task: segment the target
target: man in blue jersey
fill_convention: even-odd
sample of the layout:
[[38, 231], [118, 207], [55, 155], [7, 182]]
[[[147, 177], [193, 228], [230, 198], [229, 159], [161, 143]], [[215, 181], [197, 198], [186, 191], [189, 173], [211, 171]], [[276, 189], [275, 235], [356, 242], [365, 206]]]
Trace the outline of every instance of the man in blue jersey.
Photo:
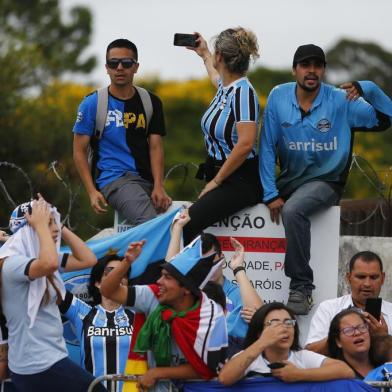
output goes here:
[[[165, 129], [162, 104], [158, 97], [144, 90], [143, 97], [141, 89], [134, 86], [133, 79], [139, 67], [137, 47], [127, 39], [118, 39], [108, 45], [106, 53], [106, 69], [111, 81], [108, 90], [108, 99], [106, 121], [101, 138], [97, 138], [95, 131], [96, 123], [98, 95], [96, 91], [84, 98], [79, 107], [76, 121], [73, 129], [74, 137], [74, 162], [89, 196], [91, 205], [96, 213], [106, 213], [107, 202], [125, 218], [128, 224], [135, 226], [155, 217], [157, 212], [166, 210], [171, 203], [163, 187], [163, 165], [164, 161], [162, 139], [165, 134]], [[98, 173], [95, 185], [88, 163], [88, 148], [92, 140], [96, 145], [97, 162], [96, 166]]]
[[[325, 72], [326, 60], [323, 50], [318, 46], [310, 44], [298, 47], [293, 60], [293, 72], [296, 82], [276, 86], [269, 95], [264, 114], [264, 121], [260, 147], [260, 174], [264, 191], [264, 202], [270, 210], [271, 220], [279, 223], [279, 214], [281, 214], [285, 230], [287, 243], [285, 262], [285, 274], [291, 278], [289, 299], [287, 305], [297, 314], [307, 314], [312, 306], [313, 272], [309, 265], [310, 253], [310, 216], [321, 210], [337, 204], [342, 194], [350, 166], [354, 131], [381, 131], [390, 127], [392, 112], [392, 101], [374, 83], [369, 81], [348, 83], [341, 89], [322, 83]], [[276, 179], [275, 173], [276, 160], [279, 162], [280, 172]]]

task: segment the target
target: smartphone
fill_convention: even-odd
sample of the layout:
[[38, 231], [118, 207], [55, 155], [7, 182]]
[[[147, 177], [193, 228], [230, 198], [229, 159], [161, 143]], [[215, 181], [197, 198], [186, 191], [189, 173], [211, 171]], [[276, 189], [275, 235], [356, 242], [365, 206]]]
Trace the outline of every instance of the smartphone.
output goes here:
[[274, 362], [266, 365], [271, 369], [278, 369], [286, 366], [286, 364], [284, 363], [278, 362]]
[[197, 41], [196, 43], [197, 35], [195, 34], [188, 34], [176, 33], [174, 36], [174, 45], [177, 46], [182, 46], [197, 47]]
[[374, 317], [378, 320], [380, 320], [381, 316], [381, 312], [382, 298], [367, 298], [366, 301], [365, 307], [365, 311], [372, 315]]

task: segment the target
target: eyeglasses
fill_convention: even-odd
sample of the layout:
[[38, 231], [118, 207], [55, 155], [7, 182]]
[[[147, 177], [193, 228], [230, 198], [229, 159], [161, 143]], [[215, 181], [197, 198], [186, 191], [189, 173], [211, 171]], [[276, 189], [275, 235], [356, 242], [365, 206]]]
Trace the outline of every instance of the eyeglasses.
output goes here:
[[263, 324], [266, 326], [271, 326], [275, 327], [276, 326], [283, 325], [287, 327], [294, 327], [296, 323], [296, 320], [294, 319], [287, 319], [281, 320], [277, 319], [274, 319], [267, 321]]
[[107, 63], [108, 68], [113, 69], [117, 69], [117, 68], [121, 62], [122, 67], [127, 69], [132, 67], [135, 64], [137, 64], [137, 61], [135, 59], [129, 58], [110, 58], [112, 59], [107, 59], [106, 65]]
[[109, 267], [105, 267], [104, 269], [104, 273], [103, 271], [104, 276], [106, 276], [116, 267], [107, 266]]
[[356, 330], [360, 334], [362, 334], [368, 332], [369, 328], [368, 324], [364, 323], [356, 326], [346, 327], [339, 330], [339, 332], [341, 332], [345, 335], [350, 337], [353, 336], [354, 336]]

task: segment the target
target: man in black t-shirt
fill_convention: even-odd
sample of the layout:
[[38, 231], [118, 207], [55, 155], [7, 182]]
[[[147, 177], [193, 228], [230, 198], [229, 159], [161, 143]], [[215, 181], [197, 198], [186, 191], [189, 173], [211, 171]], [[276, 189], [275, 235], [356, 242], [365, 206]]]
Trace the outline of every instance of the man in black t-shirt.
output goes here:
[[162, 103], [158, 97], [148, 92], [152, 106], [152, 116], [148, 121], [145, 107], [138, 91], [133, 84], [133, 78], [139, 67], [137, 48], [133, 43], [125, 39], [118, 39], [109, 44], [106, 54], [106, 69], [111, 81], [108, 90], [108, 104], [105, 128], [98, 142], [97, 155], [97, 164], [98, 174], [95, 185], [90, 170], [87, 157], [89, 144], [94, 134], [97, 109], [97, 91], [86, 96], [79, 106], [77, 118], [73, 129], [74, 137], [74, 162], [90, 198], [91, 205], [96, 213], [106, 213], [107, 202], [125, 218], [128, 224], [135, 226], [155, 217], [157, 212], [165, 211], [172, 202], [163, 188], [163, 169], [164, 163], [162, 137], [165, 133], [165, 129]]

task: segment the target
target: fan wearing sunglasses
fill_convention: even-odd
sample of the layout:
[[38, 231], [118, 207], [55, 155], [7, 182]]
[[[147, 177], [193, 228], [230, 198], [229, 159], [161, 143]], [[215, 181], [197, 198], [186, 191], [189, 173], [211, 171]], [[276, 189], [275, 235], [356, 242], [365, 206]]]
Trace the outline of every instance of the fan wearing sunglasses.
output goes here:
[[330, 355], [333, 358], [341, 359], [349, 365], [353, 370], [357, 379], [363, 379], [375, 367], [371, 362], [369, 355], [371, 341], [368, 322], [364, 315], [356, 308], [349, 308], [338, 313], [331, 321], [327, 342]]
[[[80, 365], [96, 377], [106, 374], [121, 373], [144, 374], [147, 369], [147, 363], [144, 355], [133, 353], [132, 349], [135, 343], [137, 333], [144, 322], [144, 315], [133, 311], [116, 302], [109, 299], [102, 295], [100, 289], [102, 280], [120, 263], [122, 258], [116, 254], [108, 253], [92, 268], [88, 288], [89, 294], [92, 298], [92, 303], [88, 304], [67, 291], [64, 301], [59, 305], [62, 315], [66, 317], [72, 325], [80, 345]], [[133, 385], [133, 389], [127, 389], [130, 383], [124, 384], [120, 383], [118, 392], [134, 390], [137, 386]], [[128, 284], [128, 277], [124, 276], [122, 283], [126, 288]]]
[[293, 312], [283, 304], [279, 302], [274, 302], [265, 305], [258, 309], [251, 320], [244, 344], [245, 349], [239, 353], [226, 363], [219, 375], [219, 381], [225, 385], [230, 385], [249, 374], [255, 373], [265, 375], [271, 375], [286, 382], [309, 381], [323, 381], [344, 378], [353, 378], [354, 374], [347, 364], [339, 360], [328, 358], [320, 354], [300, 349], [299, 342], [299, 329]]
[[[172, 202], [163, 188], [163, 179], [164, 159], [162, 138], [165, 134], [164, 116], [161, 100], [154, 94], [134, 85], [134, 77], [139, 68], [137, 46], [127, 39], [117, 39], [108, 45], [106, 53], [106, 71], [110, 79], [107, 104], [104, 129], [101, 133], [96, 129], [102, 104], [98, 97], [98, 90], [85, 97], [79, 106], [77, 117], [73, 130], [74, 136], [73, 152], [75, 165], [88, 194], [92, 208], [97, 214], [106, 213], [108, 204], [118, 211], [130, 226], [136, 226], [155, 217], [157, 213], [165, 211]], [[88, 160], [90, 145], [93, 152], [92, 171], [90, 168]]]

